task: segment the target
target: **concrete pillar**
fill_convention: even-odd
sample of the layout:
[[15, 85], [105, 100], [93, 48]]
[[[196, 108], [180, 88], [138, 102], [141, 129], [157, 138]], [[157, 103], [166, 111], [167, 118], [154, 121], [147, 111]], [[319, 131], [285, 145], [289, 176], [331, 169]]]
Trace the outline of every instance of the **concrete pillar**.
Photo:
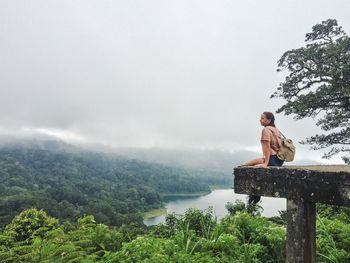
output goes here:
[[287, 231], [286, 254], [286, 263], [316, 263], [316, 208], [315, 203], [298, 201], [287, 199]]

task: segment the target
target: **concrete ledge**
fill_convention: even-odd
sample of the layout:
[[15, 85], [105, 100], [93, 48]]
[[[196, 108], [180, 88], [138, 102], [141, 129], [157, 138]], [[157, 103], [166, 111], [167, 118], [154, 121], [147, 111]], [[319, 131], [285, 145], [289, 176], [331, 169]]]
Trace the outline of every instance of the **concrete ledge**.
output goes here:
[[324, 165], [318, 166], [295, 166], [273, 167], [264, 168], [244, 167], [238, 167], [234, 168], [234, 189], [236, 193], [245, 194], [250, 194], [274, 197], [280, 197], [305, 202], [317, 202], [337, 205], [350, 206], [350, 165], [334, 165], [330, 166]]

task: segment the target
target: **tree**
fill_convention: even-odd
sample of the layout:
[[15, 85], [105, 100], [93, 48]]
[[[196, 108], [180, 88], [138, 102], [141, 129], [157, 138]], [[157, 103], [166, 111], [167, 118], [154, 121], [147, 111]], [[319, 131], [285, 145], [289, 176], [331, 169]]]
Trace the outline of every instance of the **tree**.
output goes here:
[[306, 117], [317, 118], [316, 125], [327, 133], [321, 134], [317, 134], [306, 139], [302, 143], [311, 145], [314, 150], [331, 147], [329, 151], [323, 157], [328, 158], [339, 153], [346, 153], [342, 158], [346, 163], [350, 163], [350, 59], [350, 37], [344, 32], [335, 19], [329, 19], [312, 27], [312, 32], [306, 34], [306, 46], [296, 49], [290, 50], [284, 53], [278, 62], [278, 67], [277, 71], [287, 70], [289, 74], [279, 86], [274, 94], [271, 95], [272, 98], [280, 97], [286, 100], [286, 103], [277, 110], [277, 113], [283, 113], [286, 115], [295, 114], [295, 119], [302, 119]]
[[59, 224], [57, 219], [54, 218], [47, 215], [45, 211], [33, 208], [22, 211], [18, 216], [17, 214], [10, 224], [6, 226], [5, 231], [13, 240], [17, 242], [21, 241], [25, 241], [29, 243], [31, 242], [34, 236], [38, 236], [42, 237], [47, 231], [57, 228]]

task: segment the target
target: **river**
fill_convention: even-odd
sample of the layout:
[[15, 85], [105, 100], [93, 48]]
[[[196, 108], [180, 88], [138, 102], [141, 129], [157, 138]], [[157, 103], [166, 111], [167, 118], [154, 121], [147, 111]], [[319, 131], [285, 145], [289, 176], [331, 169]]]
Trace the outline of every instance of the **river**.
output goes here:
[[[214, 190], [209, 194], [197, 197], [168, 197], [165, 201], [165, 206], [167, 210], [167, 213], [183, 214], [186, 209], [191, 208], [197, 208], [201, 210], [204, 210], [211, 206], [213, 207], [214, 214], [218, 220], [222, 219], [228, 212], [225, 207], [226, 203], [230, 202], [234, 203], [236, 199], [246, 202], [247, 195], [235, 194], [233, 189], [217, 189], [219, 190]], [[268, 217], [275, 216], [279, 215], [278, 211], [282, 210], [286, 210], [286, 199], [278, 198], [262, 197], [261, 205], [264, 210], [261, 215]], [[155, 217], [146, 220], [143, 222], [147, 225], [154, 225], [165, 222], [165, 215]]]

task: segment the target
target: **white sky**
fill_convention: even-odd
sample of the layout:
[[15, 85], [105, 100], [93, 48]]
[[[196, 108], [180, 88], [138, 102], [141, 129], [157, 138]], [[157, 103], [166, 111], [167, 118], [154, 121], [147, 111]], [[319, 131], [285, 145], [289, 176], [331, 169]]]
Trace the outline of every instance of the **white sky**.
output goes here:
[[[284, 101], [269, 98], [283, 79], [283, 73], [276, 73], [277, 61], [285, 51], [303, 46], [305, 33], [310, 32], [313, 25], [334, 17], [346, 32], [350, 33], [350, 0], [321, 1], [271, 0], [259, 1], [157, 0], [99, 1], [77, 0], [48, 0], [36, 1], [0, 0], [0, 133], [45, 133], [72, 141], [105, 143], [113, 146], [214, 148], [228, 150], [259, 149], [260, 126], [258, 120], [262, 111], [275, 111]], [[292, 116], [276, 115], [276, 122], [279, 128], [296, 142], [317, 132], [314, 120], [293, 121]], [[299, 157], [311, 155], [307, 147], [297, 146], [301, 149]], [[317, 159], [321, 154], [312, 153]]]

